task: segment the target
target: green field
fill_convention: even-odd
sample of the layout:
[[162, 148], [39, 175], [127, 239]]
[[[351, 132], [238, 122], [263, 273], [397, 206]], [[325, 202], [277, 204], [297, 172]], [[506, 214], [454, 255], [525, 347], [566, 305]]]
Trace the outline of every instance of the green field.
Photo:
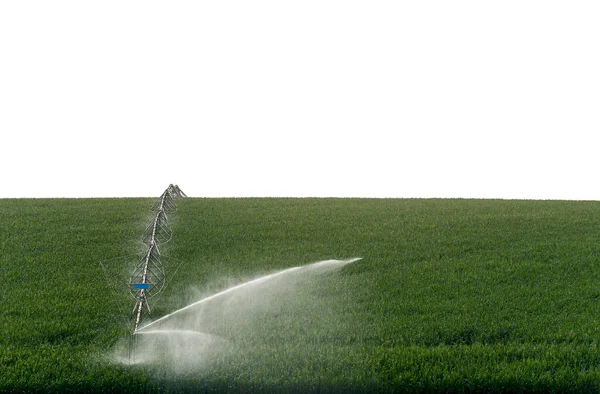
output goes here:
[[240, 392], [290, 391], [297, 392], [499, 391], [600, 392], [600, 202], [424, 199], [188, 199], [177, 200], [178, 210], [171, 218], [173, 237], [163, 254], [183, 263], [152, 311], [156, 318], [225, 288], [278, 270], [323, 260], [363, 257], [339, 270], [307, 277], [269, 297], [269, 302], [238, 319], [223, 305], [224, 322], [216, 316], [208, 332], [226, 338], [232, 346], [195, 369], [156, 364], [127, 365], [113, 362], [114, 347], [129, 335], [125, 321], [133, 306], [132, 299], [110, 290], [99, 261], [144, 251], [140, 238], [151, 217], [152, 199], [0, 199], [0, 391], [177, 392], [227, 391]]

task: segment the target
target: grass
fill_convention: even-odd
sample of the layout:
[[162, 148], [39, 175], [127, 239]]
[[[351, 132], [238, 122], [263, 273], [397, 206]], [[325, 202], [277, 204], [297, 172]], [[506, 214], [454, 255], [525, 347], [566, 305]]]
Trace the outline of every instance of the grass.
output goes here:
[[134, 303], [108, 290], [98, 261], [140, 252], [140, 238], [149, 220], [153, 199], [64, 199], [56, 200], [0, 200], [0, 391], [271, 391], [491, 391], [600, 392], [600, 356], [598, 342], [600, 331], [599, 240], [600, 202], [405, 199], [179, 199], [177, 213], [171, 216], [174, 236], [165, 254], [183, 262], [177, 274], [153, 309], [157, 317], [237, 282], [276, 270], [332, 258], [364, 258], [334, 273], [322, 275], [294, 292], [295, 302], [283, 295], [277, 303], [245, 323], [251, 335], [239, 343], [234, 357], [223, 357], [205, 370], [180, 373], [153, 367], [129, 367], [107, 362], [106, 355], [118, 340], [128, 335], [123, 320]]

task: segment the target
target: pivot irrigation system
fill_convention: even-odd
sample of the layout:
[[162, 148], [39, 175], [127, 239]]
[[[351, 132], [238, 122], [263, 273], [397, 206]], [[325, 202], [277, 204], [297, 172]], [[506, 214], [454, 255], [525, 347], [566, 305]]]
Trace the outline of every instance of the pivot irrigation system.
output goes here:
[[[105, 275], [116, 291], [121, 292], [124, 286], [135, 300], [135, 305], [128, 321], [133, 322], [129, 350], [129, 362], [135, 355], [136, 334], [146, 320], [152, 318], [149, 299], [154, 298], [161, 293], [166, 283], [168, 276], [172, 276], [180, 264], [165, 264], [166, 259], [161, 254], [159, 247], [164, 245], [171, 240], [172, 232], [170, 228], [168, 215], [176, 212], [176, 199], [187, 197], [177, 185], [171, 184], [152, 206], [153, 218], [141, 237], [146, 250], [141, 256], [137, 254], [137, 259], [132, 272], [128, 278], [121, 278], [122, 266], [131, 266], [132, 256], [128, 256], [101, 262]], [[118, 285], [114, 285], [115, 279]]]

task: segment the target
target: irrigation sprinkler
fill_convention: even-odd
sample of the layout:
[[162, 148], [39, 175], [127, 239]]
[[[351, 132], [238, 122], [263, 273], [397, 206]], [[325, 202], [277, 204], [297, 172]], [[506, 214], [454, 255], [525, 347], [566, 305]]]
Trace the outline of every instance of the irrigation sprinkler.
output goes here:
[[132, 290], [138, 293], [134, 298], [139, 299], [139, 293], [142, 293], [144, 299], [150, 298], [153, 293], [159, 293], [164, 285], [165, 275], [165, 271], [161, 262], [159, 249], [156, 243], [152, 243], [144, 255], [135, 268], [131, 276], [130, 283]]
[[152, 220], [142, 235], [142, 241], [147, 247], [145, 253], [137, 258], [137, 261], [128, 279], [121, 278], [119, 263], [131, 261], [131, 256], [126, 256], [115, 259], [100, 262], [106, 277], [112, 286], [116, 290], [125, 286], [136, 301], [130, 319], [134, 321], [130, 337], [129, 350], [129, 362], [135, 361], [136, 337], [137, 332], [146, 318], [151, 318], [151, 310], [148, 300], [160, 294], [166, 284], [167, 276], [174, 274], [180, 264], [166, 268], [165, 257], [161, 257], [159, 245], [163, 245], [170, 241], [172, 235], [167, 214], [177, 211], [175, 200], [188, 196], [176, 185], [171, 184], [161, 195], [152, 206], [151, 210], [154, 214]]
[[152, 210], [155, 214], [152, 221], [143, 234], [142, 240], [148, 247], [145, 253], [136, 266], [130, 278], [130, 287], [136, 301], [132, 314], [134, 320], [129, 351], [129, 361], [133, 357], [135, 361], [136, 337], [137, 332], [146, 317], [151, 317], [151, 310], [148, 299], [160, 293], [164, 287], [166, 278], [166, 272], [161, 261], [161, 256], [158, 245], [168, 242], [171, 238], [171, 231], [168, 225], [167, 212], [171, 213], [176, 211], [175, 200], [186, 196], [177, 185], [171, 184], [153, 205]]
[[168, 224], [168, 219], [165, 212], [161, 210], [157, 211], [152, 221], [148, 226], [144, 232], [142, 236], [142, 240], [145, 245], [150, 246], [154, 240], [154, 242], [160, 244], [165, 244], [170, 240], [171, 236], [171, 230]]
[[152, 211], [157, 212], [161, 211], [168, 212], [176, 212], [176, 206], [174, 200], [181, 197], [181, 191], [177, 192], [175, 186], [170, 185], [163, 193], [155, 203], [152, 207]]
[[171, 184], [167, 189], [173, 197], [177, 198], [180, 197], [187, 197], [187, 195], [176, 185]]

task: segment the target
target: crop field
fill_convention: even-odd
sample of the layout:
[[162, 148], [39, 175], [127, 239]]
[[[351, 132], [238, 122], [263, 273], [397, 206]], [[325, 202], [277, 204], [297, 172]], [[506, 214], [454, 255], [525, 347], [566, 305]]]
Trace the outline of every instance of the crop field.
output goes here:
[[[177, 341], [166, 341], [154, 348], [154, 361], [129, 363], [119, 357], [131, 331], [130, 316], [135, 300], [125, 291], [114, 290], [99, 261], [142, 253], [141, 236], [150, 219], [153, 199], [0, 199], [0, 392], [116, 392], [355, 392], [480, 391], [600, 392], [600, 202], [430, 199], [208, 199], [188, 198], [177, 201], [178, 211], [170, 216], [172, 239], [161, 252], [181, 265], [169, 280], [160, 298], [150, 302], [156, 319], [220, 291], [277, 271], [327, 260], [361, 259], [329, 270], [300, 272], [259, 284], [238, 295], [166, 319], [184, 333], [202, 331], [207, 336], [177, 344], [184, 357], [164, 355]], [[202, 347], [203, 338], [218, 338], [219, 342], [208, 351]]]

